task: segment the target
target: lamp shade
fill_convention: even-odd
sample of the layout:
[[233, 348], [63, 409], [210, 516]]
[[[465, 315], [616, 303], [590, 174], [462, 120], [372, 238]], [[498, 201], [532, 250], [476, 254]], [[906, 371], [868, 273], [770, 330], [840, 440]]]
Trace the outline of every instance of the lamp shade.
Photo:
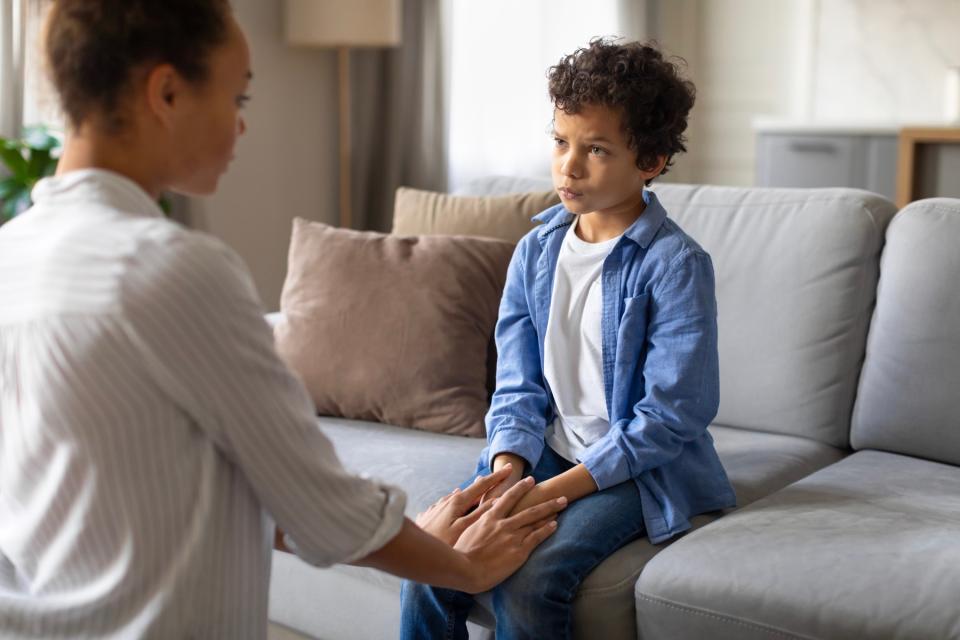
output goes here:
[[330, 47], [378, 47], [399, 45], [401, 41], [401, 22], [402, 0], [285, 0], [285, 29], [287, 42], [292, 45]]

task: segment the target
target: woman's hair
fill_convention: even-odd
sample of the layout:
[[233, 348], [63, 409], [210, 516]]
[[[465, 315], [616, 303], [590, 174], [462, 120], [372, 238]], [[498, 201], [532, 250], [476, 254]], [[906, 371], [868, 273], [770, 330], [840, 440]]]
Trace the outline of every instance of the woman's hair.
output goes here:
[[550, 97], [555, 107], [569, 114], [577, 114], [585, 107], [598, 104], [622, 112], [622, 122], [630, 147], [635, 151], [637, 168], [647, 170], [656, 167], [660, 156], [666, 156], [668, 162], [661, 173], [666, 173], [675, 154], [686, 151], [684, 132], [687, 127], [687, 119], [695, 99], [695, 86], [682, 76], [679, 67], [684, 63], [681, 59], [669, 60], [654, 46], [635, 42], [617, 44], [607, 39], [595, 38], [588, 46], [562, 58], [548, 73]]
[[59, 96], [61, 106], [72, 126], [77, 127], [93, 115], [100, 116], [109, 130], [116, 131], [124, 126], [121, 101], [133, 77], [133, 71], [142, 65], [169, 63], [189, 82], [200, 83], [207, 79], [209, 52], [227, 39], [229, 0], [56, 0], [47, 21], [45, 47], [51, 78]]

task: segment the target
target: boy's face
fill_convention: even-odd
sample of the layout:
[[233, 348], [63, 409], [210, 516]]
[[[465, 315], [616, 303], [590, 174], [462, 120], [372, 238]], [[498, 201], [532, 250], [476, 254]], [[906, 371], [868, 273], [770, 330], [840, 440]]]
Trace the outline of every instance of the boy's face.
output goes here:
[[577, 214], [621, 210], [625, 206], [638, 205], [646, 180], [659, 174], [662, 167], [646, 171], [636, 168], [636, 152], [629, 146], [626, 134], [622, 128], [620, 113], [608, 107], [590, 104], [576, 114], [569, 114], [559, 109], [554, 110], [554, 142], [552, 168], [553, 183], [563, 203], [570, 212]]

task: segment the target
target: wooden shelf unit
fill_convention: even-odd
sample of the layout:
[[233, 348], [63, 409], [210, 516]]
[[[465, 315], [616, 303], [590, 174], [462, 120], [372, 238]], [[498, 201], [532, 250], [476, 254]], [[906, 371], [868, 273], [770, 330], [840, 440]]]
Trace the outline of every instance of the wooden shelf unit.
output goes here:
[[908, 127], [900, 130], [898, 145], [897, 192], [896, 203], [898, 207], [902, 208], [915, 199], [916, 165], [917, 146], [924, 144], [960, 144], [960, 127]]

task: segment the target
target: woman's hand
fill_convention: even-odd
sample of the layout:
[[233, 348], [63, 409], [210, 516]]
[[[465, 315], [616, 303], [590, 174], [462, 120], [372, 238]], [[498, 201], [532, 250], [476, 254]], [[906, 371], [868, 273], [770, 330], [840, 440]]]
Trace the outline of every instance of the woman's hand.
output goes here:
[[566, 497], [548, 501], [509, 516], [524, 495], [528, 493], [534, 485], [533, 478], [528, 477], [518, 482], [495, 501], [485, 502], [490, 505], [480, 517], [461, 534], [454, 548], [464, 554], [468, 563], [470, 577], [467, 592], [474, 593], [489, 590], [516, 571], [526, 561], [533, 549], [553, 533], [556, 529], [555, 515], [567, 505]]
[[548, 486], [544, 483], [540, 483], [531, 488], [529, 492], [525, 493], [512, 510], [511, 515], [515, 515], [525, 510], [558, 497], [552, 494]]
[[495, 473], [506, 467], [511, 467], [511, 473], [500, 483], [489, 490], [482, 498], [481, 505], [494, 501], [501, 496], [509, 489], [521, 480], [526, 463], [522, 457], [509, 453], [500, 453], [494, 459], [492, 468]]
[[477, 477], [473, 483], [464, 490], [456, 489], [439, 500], [416, 518], [416, 524], [435, 537], [453, 546], [466, 528], [478, 520], [494, 504], [490, 499], [481, 504], [481, 500], [488, 492], [496, 489], [508, 479], [513, 471], [511, 465], [507, 464], [489, 475]]

